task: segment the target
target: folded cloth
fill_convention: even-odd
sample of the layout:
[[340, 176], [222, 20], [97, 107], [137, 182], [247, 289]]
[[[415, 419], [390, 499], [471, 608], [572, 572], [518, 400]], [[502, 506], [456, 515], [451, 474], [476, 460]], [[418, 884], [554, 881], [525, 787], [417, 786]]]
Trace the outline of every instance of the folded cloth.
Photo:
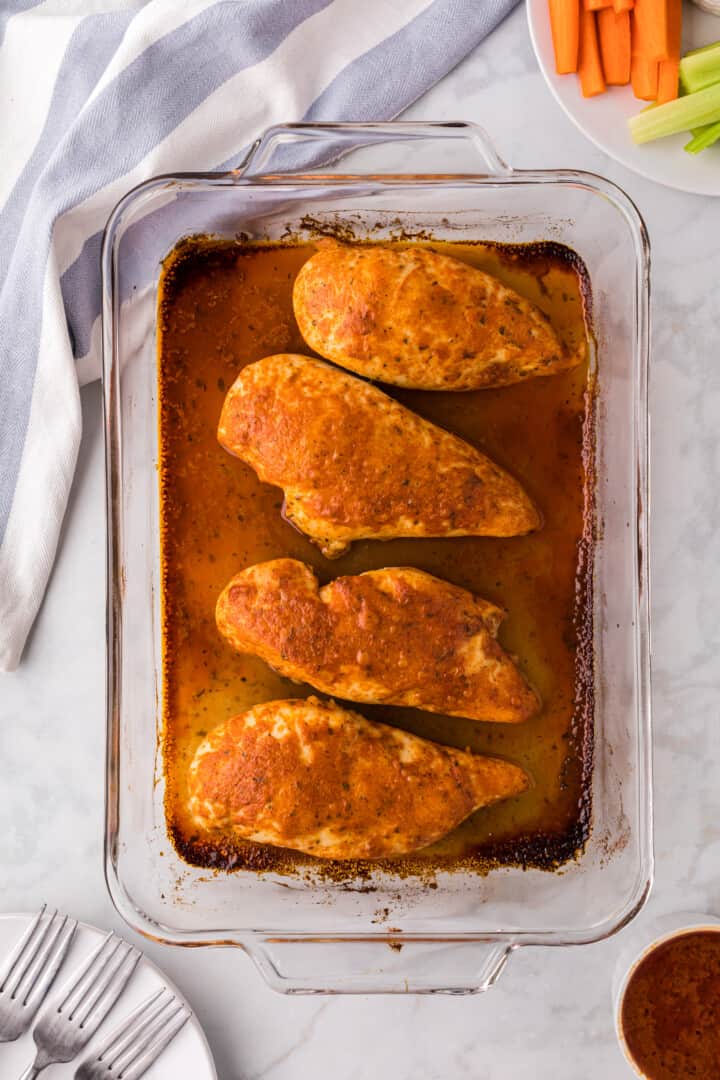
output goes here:
[[48, 582], [71, 484], [80, 437], [79, 383], [99, 375], [100, 243], [103, 226], [114, 204], [127, 190], [155, 173], [220, 169], [237, 165], [242, 151], [266, 126], [290, 120], [392, 119], [458, 63], [504, 16], [517, 0], [217, 0], [5, 0], [0, 7], [0, 323], [0, 670], [15, 669]]

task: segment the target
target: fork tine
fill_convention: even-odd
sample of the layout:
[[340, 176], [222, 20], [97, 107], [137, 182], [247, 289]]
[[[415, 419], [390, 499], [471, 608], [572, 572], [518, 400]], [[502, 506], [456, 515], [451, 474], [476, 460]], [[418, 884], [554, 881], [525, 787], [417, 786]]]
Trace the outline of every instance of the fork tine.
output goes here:
[[120, 1076], [138, 1056], [152, 1044], [158, 1036], [184, 1007], [172, 994], [166, 999], [159, 1009], [155, 1009], [154, 1014], [136, 1029], [133, 1040], [127, 1041], [127, 1045], [108, 1062], [108, 1068], [114, 1074]]
[[57, 912], [43, 923], [41, 918], [36, 917], [32, 925], [32, 932], [27, 938], [11, 972], [3, 983], [3, 993], [11, 997], [15, 997], [20, 983], [33, 962], [48, 934], [50, 927]]
[[15, 996], [24, 1003], [38, 976], [47, 962], [47, 958], [51, 953], [68, 917], [61, 915], [56, 911], [49, 919], [44, 937], [37, 950], [33, 959], [27, 966], [24, 974], [15, 991]]
[[122, 993], [140, 958], [140, 951], [123, 941], [114, 963], [108, 965], [98, 978], [77, 1010], [73, 1018], [85, 1031], [92, 1031], [100, 1024]]
[[44, 957], [42, 967], [35, 976], [34, 983], [26, 994], [24, 1005], [34, 1011], [39, 1006], [53, 983], [73, 941], [77, 928], [77, 920], [65, 916], [52, 946]]
[[0, 977], [0, 994], [4, 992], [7, 980], [11, 976], [16, 965], [20, 960], [24, 953], [30, 941], [33, 937], [48, 906], [44, 903], [36, 915], [17, 946], [11, 954], [3, 971]]
[[111, 957], [119, 946], [121, 940], [111, 931], [90, 956], [77, 975], [73, 975], [63, 989], [64, 995], [58, 1007], [58, 1012], [71, 1015], [94, 982], [98, 974], [109, 961]]
[[150, 1067], [162, 1052], [176, 1036], [190, 1018], [190, 1011], [182, 1004], [177, 1012], [160, 1032], [155, 1039], [146, 1049], [118, 1074], [118, 1080], [138, 1080]]
[[158, 1000], [168, 995], [168, 991], [163, 987], [144, 1001], [119, 1025], [112, 1032], [107, 1043], [99, 1053], [96, 1061], [107, 1063], [111, 1068], [115, 1058], [126, 1049], [146, 1023], [165, 1007], [165, 1003]]
[[69, 1019], [83, 1027], [86, 1016], [102, 993], [113, 978], [127, 956], [130, 946], [120, 939], [102, 969], [96, 975], [69, 1015]]

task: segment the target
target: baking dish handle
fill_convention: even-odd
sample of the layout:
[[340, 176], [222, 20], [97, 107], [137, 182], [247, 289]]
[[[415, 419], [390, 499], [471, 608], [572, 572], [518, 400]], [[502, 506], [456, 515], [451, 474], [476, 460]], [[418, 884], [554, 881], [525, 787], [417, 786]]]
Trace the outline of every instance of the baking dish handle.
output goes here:
[[512, 942], [482, 941], [442, 942], [413, 939], [408, 941], [399, 936], [379, 941], [336, 939], [308, 939], [266, 938], [243, 942], [243, 946], [269, 985], [277, 991], [290, 994], [361, 994], [384, 993], [438, 994], [476, 994], [492, 987], [502, 971], [509, 955], [518, 946]]
[[[432, 148], [435, 164], [440, 157], [441, 167], [428, 170], [440, 174], [467, 172], [477, 175], [501, 176], [510, 174], [512, 170], [500, 157], [486, 131], [478, 124], [467, 122], [392, 122], [292, 123], [269, 127], [254, 143], [235, 174], [243, 178], [318, 166], [333, 161], [350, 152], [381, 146], [386, 148], [389, 143], [422, 144]], [[413, 153], [411, 174], [425, 171], [431, 160], [423, 161], [421, 155]], [[389, 171], [385, 162], [382, 172]]]

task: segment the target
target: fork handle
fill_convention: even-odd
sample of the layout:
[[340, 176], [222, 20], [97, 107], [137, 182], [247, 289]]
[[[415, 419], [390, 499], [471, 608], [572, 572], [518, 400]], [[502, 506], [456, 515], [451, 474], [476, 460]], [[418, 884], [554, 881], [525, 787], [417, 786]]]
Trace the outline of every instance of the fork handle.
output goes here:
[[19, 1080], [35, 1080], [39, 1075], [41, 1071], [41, 1068], [38, 1068], [35, 1064], [31, 1064], [33, 1065], [28, 1066], [21, 1076]]

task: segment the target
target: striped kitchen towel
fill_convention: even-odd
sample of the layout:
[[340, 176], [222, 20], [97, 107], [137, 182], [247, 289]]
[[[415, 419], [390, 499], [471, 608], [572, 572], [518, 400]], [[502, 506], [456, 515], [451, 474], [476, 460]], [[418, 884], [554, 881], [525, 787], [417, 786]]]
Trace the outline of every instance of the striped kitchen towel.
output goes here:
[[16, 668], [46, 587], [71, 484], [80, 437], [79, 383], [99, 375], [100, 243], [102, 229], [113, 206], [127, 190], [155, 173], [219, 169], [237, 165], [241, 152], [266, 126], [291, 120], [388, 119], [396, 116], [460, 61], [501, 19], [517, 0], [0, 0], [0, 575], [0, 671]]

